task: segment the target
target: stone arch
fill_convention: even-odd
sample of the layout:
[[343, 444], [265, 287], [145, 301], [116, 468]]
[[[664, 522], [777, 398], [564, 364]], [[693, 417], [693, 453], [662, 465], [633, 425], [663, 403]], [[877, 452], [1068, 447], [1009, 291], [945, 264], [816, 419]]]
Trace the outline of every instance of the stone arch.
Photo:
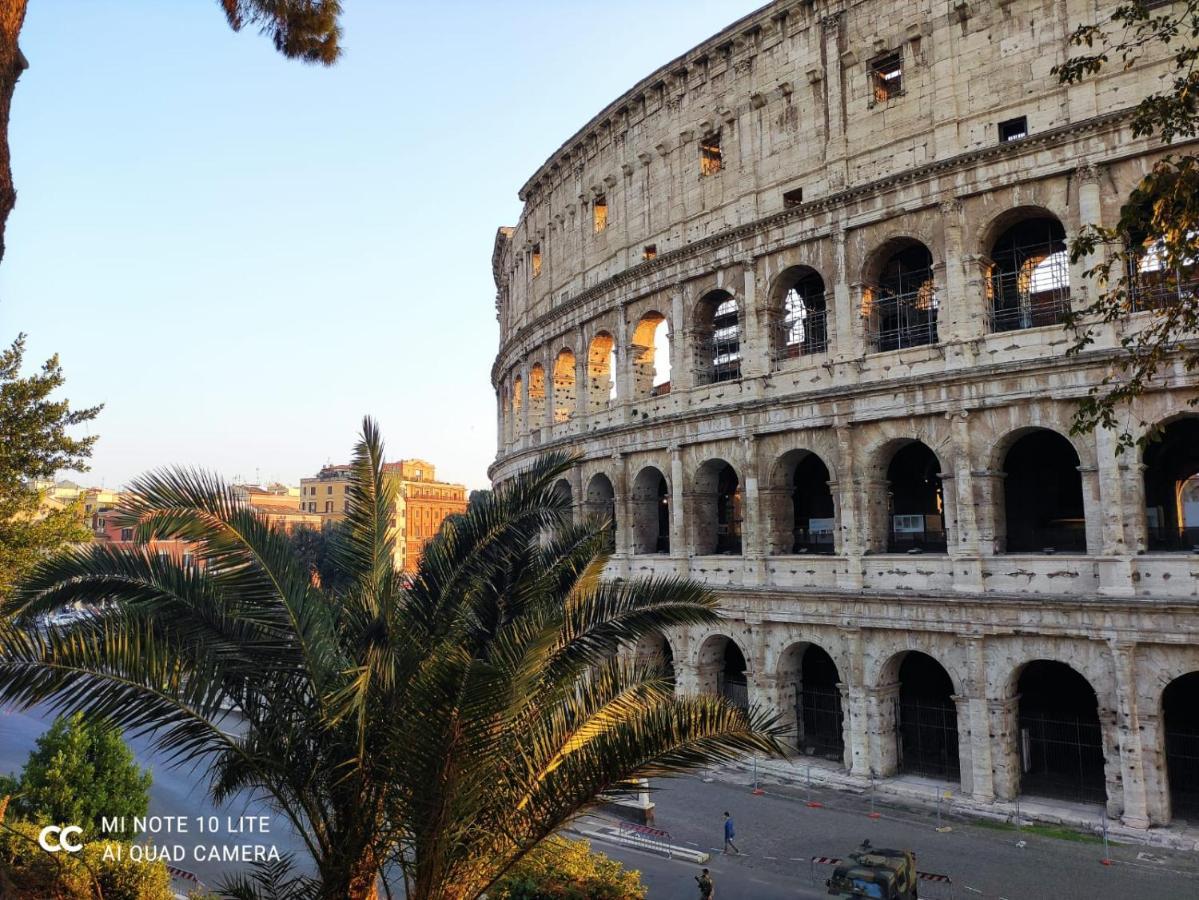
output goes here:
[[1070, 268], [1066, 230], [1060, 218], [1041, 206], [1021, 206], [998, 215], [985, 231], [984, 242], [981, 246], [983, 271], [990, 331], [997, 332], [1060, 324], [1069, 310]]
[[633, 481], [630, 501], [633, 535], [633, 552], [637, 554], [670, 553], [670, 511], [671, 493], [668, 479], [657, 466], [647, 465], [638, 472]]
[[587, 371], [587, 402], [588, 412], [592, 414], [606, 410], [613, 401], [617, 399], [617, 390], [615, 377], [617, 352], [615, 342], [611, 334], [604, 329], [594, 335], [588, 346]]
[[574, 415], [577, 405], [576, 380], [576, 366], [574, 352], [569, 347], [560, 349], [555, 358], [553, 372], [553, 424], [561, 424], [569, 421]]
[[690, 505], [693, 534], [693, 547], [696, 555], [724, 554], [739, 555], [742, 551], [743, 483], [735, 467], [722, 458], [711, 458], [699, 466], [694, 477], [693, 501]]
[[534, 433], [545, 424], [547, 395], [545, 369], [540, 362], [533, 364], [529, 370], [528, 403], [527, 415], [529, 431]]
[[1183, 413], [1157, 423], [1154, 439], [1149, 442], [1142, 453], [1144, 494], [1147, 513], [1147, 548], [1155, 552], [1190, 551], [1199, 546], [1199, 415]]
[[806, 265], [793, 265], [782, 271], [773, 282], [769, 295], [770, 299], [769, 310], [770, 349], [772, 364], [777, 368], [787, 360], [801, 356], [825, 353], [828, 348], [827, 302], [825, 281], [816, 269]]
[[708, 384], [739, 379], [741, 375], [743, 318], [742, 305], [732, 291], [721, 288], [705, 292], [696, 303], [692, 320], [695, 339], [694, 356], [696, 384]]
[[1025, 426], [1007, 433], [996, 444], [992, 457], [997, 464], [994, 470], [1002, 474], [992, 498], [991, 509], [994, 520], [995, 550], [1001, 553], [1087, 552], [1086, 515], [1080, 458], [1074, 443], [1054, 429], [1036, 426]]
[[805, 448], [793, 448], [785, 452], [774, 461], [763, 501], [767, 508], [770, 550], [776, 554], [805, 553], [831, 554], [835, 552], [836, 534], [836, 504], [830, 485], [834, 476], [820, 455]]
[[632, 370], [633, 393], [636, 398], [646, 398], [669, 393], [671, 382], [671, 341], [669, 323], [666, 316], [655, 310], [648, 310], [641, 316], [632, 332], [632, 357], [630, 363]]
[[914, 773], [961, 783], [962, 777], [958, 715], [956, 699], [960, 694], [960, 683], [948, 667], [926, 652], [916, 649], [905, 649], [891, 655], [879, 668], [878, 726], [880, 746], [880, 759], [884, 772]]
[[675, 660], [676, 656], [674, 647], [668, 635], [661, 631], [657, 631], [644, 635], [632, 646], [632, 654], [635, 661], [641, 664], [660, 668], [672, 684], [676, 683]]
[[512, 432], [514, 438], [524, 433], [524, 428], [522, 414], [524, 405], [523, 386], [523, 381], [519, 373], [514, 376], [512, 387], [512, 417], [513, 421]]
[[790, 643], [780, 655], [777, 667], [778, 689], [778, 712], [800, 755], [817, 756], [844, 763], [847, 741], [845, 717], [842, 704], [842, 684], [845, 680], [832, 654], [815, 641], [800, 640]]
[[748, 679], [750, 672], [749, 656], [737, 640], [718, 631], [706, 636], [699, 645], [696, 655], [697, 690], [702, 694], [714, 694], [725, 698], [735, 705], [748, 708]]
[[868, 342], [874, 352], [881, 352], [937, 343], [939, 339], [937, 328], [939, 298], [933, 270], [934, 258], [928, 246], [918, 239], [909, 237], [893, 237], [885, 241], [867, 256], [862, 279], [864, 284], [861, 313]]
[[1171, 679], [1160, 695], [1162, 740], [1171, 818], [1181, 818], [1192, 824], [1199, 820], [1199, 668]]
[[873, 549], [888, 552], [905, 552], [912, 551], [944, 553], [947, 549], [947, 511], [944, 488], [941, 477], [944, 467], [936, 452], [924, 441], [914, 438], [898, 438], [887, 441], [878, 449], [872, 469], [883, 477], [876, 482], [883, 494], [878, 503], [872, 498], [872, 516], [869, 540]]
[[596, 521], [603, 523], [609, 535], [610, 547], [614, 549], [616, 545], [617, 523], [615, 490], [612, 481], [605, 473], [597, 472], [589, 478], [584, 494], [583, 509], [587, 516]]
[[1106, 770], [1108, 766], [1099, 695], [1089, 679], [1074, 666], [1057, 659], [1034, 658], [1014, 668], [1008, 679], [1009, 696], [1017, 699], [1015, 736], [1018, 786], [1019, 793], [1092, 803], [1106, 803]]

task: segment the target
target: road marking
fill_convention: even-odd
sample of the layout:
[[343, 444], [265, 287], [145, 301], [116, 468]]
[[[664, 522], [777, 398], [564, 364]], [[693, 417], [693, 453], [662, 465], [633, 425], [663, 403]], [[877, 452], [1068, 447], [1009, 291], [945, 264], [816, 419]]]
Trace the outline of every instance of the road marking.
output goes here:
[[963, 888], [968, 891], [981, 895], [983, 892], [980, 890], [967, 885], [963, 885]]
[[765, 859], [778, 861], [777, 860], [777, 858], [772, 856], [764, 856], [761, 858]]

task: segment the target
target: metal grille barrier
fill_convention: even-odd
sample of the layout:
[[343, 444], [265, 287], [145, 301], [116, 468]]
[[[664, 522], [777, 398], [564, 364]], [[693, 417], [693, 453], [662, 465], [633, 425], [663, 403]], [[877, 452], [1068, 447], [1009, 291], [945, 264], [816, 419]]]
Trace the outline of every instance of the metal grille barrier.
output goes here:
[[865, 330], [867, 338], [873, 350], [880, 352], [933, 344], [938, 342], [937, 317], [937, 306], [935, 298], [929, 298], [926, 291], [922, 289], [902, 294], [878, 297], [871, 302], [869, 314], [865, 318]]
[[827, 687], [802, 685], [797, 693], [796, 719], [799, 726], [798, 745], [801, 752], [812, 750], [814, 754], [839, 761], [843, 753], [843, 717], [840, 691], [835, 687]]
[[1036, 713], [1022, 712], [1019, 718], [1020, 753], [1022, 762], [1021, 793], [1087, 803], [1103, 803], [1106, 799], [1106, 789], [1101, 729], [1098, 721], [1086, 721], [1080, 718], [1052, 718]]
[[1040, 295], [1018, 294], [1012, 297], [999, 293], [988, 315], [988, 326], [990, 332], [1004, 332], [1060, 324], [1064, 321], [1070, 310], [1069, 296], [1064, 292], [1059, 295], [1055, 292], [1048, 296]]
[[1165, 736], [1165, 751], [1172, 809], [1174, 815], [1192, 822], [1199, 821], [1199, 732], [1176, 732], [1166, 731]]
[[911, 698], [898, 702], [896, 730], [900, 771], [947, 779], [959, 779], [957, 715], [956, 705], [950, 700]]
[[776, 369], [788, 360], [807, 355], [826, 353], [828, 348], [827, 311], [823, 309], [815, 309], [796, 314], [786, 314], [784, 318], [773, 325], [774, 332], [772, 361]]
[[925, 530], [917, 532], [899, 532], [891, 531], [888, 540], [888, 552], [896, 553], [905, 552], [916, 549], [926, 552], [942, 553], [947, 552], [947, 533], [943, 530]]

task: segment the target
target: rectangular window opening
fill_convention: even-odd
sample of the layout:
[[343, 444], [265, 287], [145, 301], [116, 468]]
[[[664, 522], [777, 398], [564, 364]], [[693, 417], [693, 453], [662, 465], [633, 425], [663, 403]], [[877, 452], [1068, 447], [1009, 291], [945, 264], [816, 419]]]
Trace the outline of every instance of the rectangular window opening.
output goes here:
[[899, 95], [902, 91], [902, 53], [897, 51], [875, 58], [869, 65], [870, 78], [875, 102], [885, 102]]
[[701, 175], [706, 177], [722, 171], [722, 155], [719, 131], [704, 137], [700, 142], [700, 153]]
[[643, 260], [647, 261], [655, 259], [657, 255], [656, 245], [652, 244], [648, 245], [645, 245], [643, 249]]
[[998, 127], [1000, 143], [1014, 141], [1026, 137], [1028, 133], [1026, 116], [1022, 116], [999, 123]]
[[605, 196], [601, 196], [596, 198], [593, 204], [593, 216], [594, 232], [597, 233], [603, 232], [606, 228], [608, 223], [608, 209]]
[[540, 244], [538, 243], [533, 245], [531, 256], [531, 264], [533, 277], [538, 277], [541, 271], [542, 263]]
[[792, 208], [802, 205], [803, 201], [803, 188], [796, 188], [783, 193], [784, 208]]

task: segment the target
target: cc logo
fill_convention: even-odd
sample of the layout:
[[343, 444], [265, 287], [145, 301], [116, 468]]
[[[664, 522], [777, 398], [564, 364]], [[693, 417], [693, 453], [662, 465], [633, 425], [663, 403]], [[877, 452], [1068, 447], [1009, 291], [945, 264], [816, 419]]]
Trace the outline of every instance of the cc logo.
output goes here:
[[[80, 826], [73, 825], [64, 827], [56, 826], [48, 826], [42, 829], [38, 838], [39, 845], [45, 850], [52, 853], [61, 851], [74, 852], [81, 851], [83, 844], [71, 841], [70, 836], [81, 834], [82, 830]], [[51, 843], [51, 837], [56, 837], [55, 843]]]

